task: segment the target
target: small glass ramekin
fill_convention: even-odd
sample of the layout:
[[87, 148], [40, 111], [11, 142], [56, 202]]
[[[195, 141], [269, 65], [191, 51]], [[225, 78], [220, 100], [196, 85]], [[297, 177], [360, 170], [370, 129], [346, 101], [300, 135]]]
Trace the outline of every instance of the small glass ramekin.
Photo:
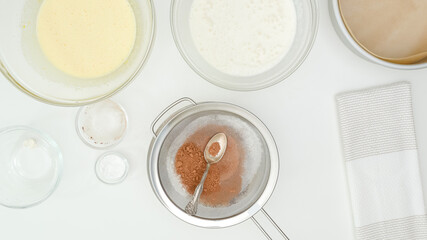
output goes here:
[[[128, 130], [129, 125], [129, 121], [127, 113], [123, 106], [116, 102], [110, 99], [108, 99], [95, 103], [91, 105], [84, 106], [79, 109], [76, 115], [75, 121], [75, 125], [76, 131], [79, 137], [86, 145], [95, 149], [108, 149], [113, 147], [119, 144], [123, 139], [126, 135]], [[106, 143], [102, 143], [96, 142], [98, 140], [92, 138], [84, 132], [83, 118], [83, 114], [85, 114], [85, 111], [92, 106], [98, 105], [99, 104], [110, 104], [114, 106], [123, 113], [124, 121], [124, 128], [123, 132], [120, 137], [110, 142]], [[111, 114], [115, 114], [113, 111]], [[95, 115], [94, 117], [100, 117]]]
[[[95, 173], [98, 179], [102, 182], [106, 184], [111, 184], [109, 185], [117, 184], [123, 182], [126, 177], [127, 177], [129, 170], [129, 163], [127, 158], [122, 154], [118, 152], [107, 152], [103, 154], [97, 159], [97, 160], [95, 164]], [[102, 175], [101, 162], [102, 161], [109, 156], [114, 156], [120, 159], [124, 165], [124, 169], [122, 174], [120, 177], [116, 178], [109, 179]]]

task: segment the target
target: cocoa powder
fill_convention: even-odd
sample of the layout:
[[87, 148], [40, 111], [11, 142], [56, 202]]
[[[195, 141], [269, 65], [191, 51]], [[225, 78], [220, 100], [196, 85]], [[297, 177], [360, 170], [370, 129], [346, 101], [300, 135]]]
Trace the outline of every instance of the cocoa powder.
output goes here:
[[221, 148], [220, 149], [220, 144], [217, 142], [216, 142], [212, 144], [209, 149], [209, 154], [212, 156], [216, 156], [219, 152]]
[[[175, 164], [176, 172], [180, 175], [182, 183], [186, 189], [190, 194], [193, 194], [202, 177], [207, 165], [203, 153], [198, 146], [190, 142], [182, 145], [178, 151], [175, 160]], [[204, 185], [204, 192], [213, 192], [219, 190], [219, 175], [215, 169], [211, 168]]]
[[200, 129], [190, 136], [177, 152], [175, 159], [175, 169], [181, 180], [181, 182], [188, 193], [193, 194], [202, 177], [207, 165], [203, 152], [205, 147], [212, 136], [219, 132], [224, 132], [227, 136], [227, 147], [223, 157], [218, 163], [211, 165], [204, 185], [204, 189], [201, 196], [201, 202], [206, 205], [216, 206], [221, 205], [229, 205], [232, 200], [240, 193], [242, 184], [241, 171], [242, 173], [242, 161], [244, 154], [240, 146], [238, 138], [234, 132], [223, 126], [209, 125]]

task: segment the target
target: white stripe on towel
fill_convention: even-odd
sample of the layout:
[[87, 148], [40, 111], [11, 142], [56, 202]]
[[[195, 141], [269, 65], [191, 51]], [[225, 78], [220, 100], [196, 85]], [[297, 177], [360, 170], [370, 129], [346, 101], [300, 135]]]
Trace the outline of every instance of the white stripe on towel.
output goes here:
[[374, 239], [383, 240], [423, 240], [427, 239], [427, 215], [420, 215], [418, 216], [414, 216], [375, 223], [373, 224], [358, 228], [356, 228], [356, 236], [358, 240], [370, 240]]

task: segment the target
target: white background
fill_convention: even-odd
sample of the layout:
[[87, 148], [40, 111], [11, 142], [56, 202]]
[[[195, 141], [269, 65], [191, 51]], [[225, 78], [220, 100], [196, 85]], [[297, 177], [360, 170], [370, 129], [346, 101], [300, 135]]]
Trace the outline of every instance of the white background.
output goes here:
[[58, 142], [64, 153], [64, 173], [58, 189], [48, 200], [33, 208], [22, 210], [8, 209], [0, 206], [0, 240], [25, 240], [29, 239], [52, 240], [98, 239], [102, 240], [175, 239], [262, 239], [263, 235], [250, 220], [230, 228], [218, 230], [208, 230], [191, 226], [181, 221], [168, 212], [157, 199], [151, 189], [146, 170], [146, 155], [152, 137], [149, 130], [150, 123], [162, 109], [178, 98], [188, 96], [197, 101], [223, 101], [233, 103], [248, 109], [260, 117], [273, 133], [279, 148], [281, 160], [280, 177], [275, 191], [265, 208], [293, 240], [312, 239], [342, 240], [353, 239], [351, 215], [336, 115], [335, 95], [340, 92], [391, 83], [402, 80], [411, 81], [413, 88], [413, 101], [425, 198], [427, 199], [427, 81], [427, 69], [415, 71], [403, 71], [388, 69], [368, 62], [356, 56], [341, 43], [331, 24], [326, 0], [319, 0], [320, 24], [318, 35], [313, 49], [304, 64], [290, 77], [278, 85], [257, 92], [237, 92], [225, 90], [208, 83], [193, 72], [180, 56], [173, 41], [169, 24], [169, 1], [157, 0], [155, 4], [157, 17], [157, 36], [152, 54], [140, 77], [124, 90], [113, 98], [127, 109], [130, 120], [130, 130], [124, 141], [113, 149], [122, 152], [130, 158], [131, 169], [128, 177], [121, 185], [109, 186], [98, 181], [94, 173], [94, 161], [105, 151], [94, 150], [82, 143], [75, 132], [74, 119], [78, 108], [65, 108], [50, 106], [36, 101], [15, 89], [4, 77], [0, 76], [0, 127], [22, 124], [31, 126], [46, 132]]

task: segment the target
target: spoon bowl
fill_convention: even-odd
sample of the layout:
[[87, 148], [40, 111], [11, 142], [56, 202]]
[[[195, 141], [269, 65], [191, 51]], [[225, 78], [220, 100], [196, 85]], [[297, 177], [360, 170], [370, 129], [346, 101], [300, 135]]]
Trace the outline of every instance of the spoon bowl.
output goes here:
[[[204, 151], [204, 157], [208, 164], [213, 164], [219, 162], [222, 158], [224, 156], [227, 145], [227, 138], [225, 134], [223, 133], [219, 133], [215, 135], [214, 135], [207, 144]], [[214, 156], [211, 155], [209, 149], [210, 151], [211, 146], [216, 142], [219, 144], [220, 148], [217, 154]]]

